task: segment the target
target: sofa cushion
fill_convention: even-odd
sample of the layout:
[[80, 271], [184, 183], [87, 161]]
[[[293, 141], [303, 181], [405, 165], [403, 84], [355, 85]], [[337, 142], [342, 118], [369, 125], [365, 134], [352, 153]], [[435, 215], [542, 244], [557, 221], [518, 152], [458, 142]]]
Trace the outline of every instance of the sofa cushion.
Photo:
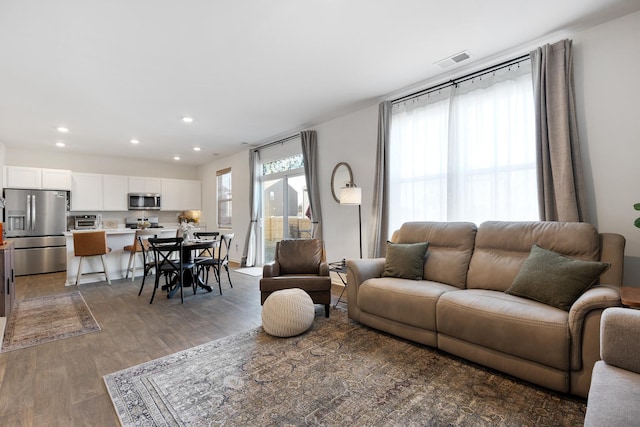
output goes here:
[[472, 343], [484, 347], [558, 369], [568, 371], [570, 367], [570, 339], [567, 312], [548, 305], [502, 292], [477, 289], [470, 289], [443, 293], [437, 304], [436, 318], [439, 333]]
[[553, 251], [575, 259], [590, 261], [599, 261], [600, 251], [600, 240], [597, 231], [593, 225], [585, 223], [563, 222], [511, 222], [489, 221], [480, 225], [477, 233], [473, 255], [470, 261], [467, 277], [467, 288], [486, 289], [504, 291], [510, 287], [528, 256], [532, 246], [536, 244]]
[[424, 266], [424, 258], [429, 244], [426, 242], [406, 244], [387, 242], [386, 249], [385, 267], [382, 276], [385, 277], [392, 277], [416, 280], [422, 279]]
[[568, 311], [579, 296], [591, 286], [595, 281], [610, 265], [602, 262], [577, 260], [569, 258], [555, 252], [547, 250], [534, 244], [528, 257], [523, 264], [513, 283], [505, 292], [509, 294], [523, 297], [547, 304]]
[[395, 243], [408, 243], [429, 242], [429, 247], [424, 265], [423, 279], [455, 286], [461, 289], [465, 288], [469, 264], [474, 248], [475, 237], [477, 228], [475, 224], [464, 222], [407, 222], [402, 225], [400, 229], [395, 232], [391, 240]]
[[441, 294], [458, 288], [449, 285], [427, 281], [413, 281], [395, 278], [373, 278], [365, 281], [358, 287], [357, 304], [361, 311], [392, 320], [436, 332], [436, 304]]

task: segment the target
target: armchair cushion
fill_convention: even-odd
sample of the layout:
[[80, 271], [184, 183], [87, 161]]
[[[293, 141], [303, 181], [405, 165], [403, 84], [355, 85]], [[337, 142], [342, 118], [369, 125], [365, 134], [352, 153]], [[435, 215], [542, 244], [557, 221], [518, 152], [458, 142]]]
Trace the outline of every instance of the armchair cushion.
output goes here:
[[534, 300], [568, 311], [581, 294], [587, 290], [611, 264], [601, 262], [572, 259], [561, 254], [543, 248], [534, 244], [528, 257], [523, 264], [512, 284], [506, 291], [506, 293]]
[[322, 241], [314, 239], [291, 239], [279, 241], [276, 257], [280, 267], [280, 275], [295, 274], [319, 274], [320, 270], [320, 265], [323, 260], [323, 246]]

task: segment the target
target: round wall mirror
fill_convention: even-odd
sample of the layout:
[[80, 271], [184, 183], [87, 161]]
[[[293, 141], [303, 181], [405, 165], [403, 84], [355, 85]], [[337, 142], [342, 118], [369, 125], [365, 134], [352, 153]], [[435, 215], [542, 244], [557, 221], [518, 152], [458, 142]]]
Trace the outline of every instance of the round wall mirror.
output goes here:
[[353, 182], [353, 176], [352, 171], [349, 165], [345, 162], [339, 162], [334, 168], [331, 177], [331, 187], [332, 195], [335, 201], [339, 203], [340, 201], [339, 197], [341, 189], [347, 186], [345, 184]]

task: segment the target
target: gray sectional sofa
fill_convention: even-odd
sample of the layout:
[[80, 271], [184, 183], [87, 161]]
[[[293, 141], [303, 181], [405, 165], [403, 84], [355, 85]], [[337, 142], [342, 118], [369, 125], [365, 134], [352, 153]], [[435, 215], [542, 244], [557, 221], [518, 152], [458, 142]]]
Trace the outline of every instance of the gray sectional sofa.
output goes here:
[[[391, 242], [405, 244], [429, 242], [420, 280], [384, 276], [386, 259], [348, 260], [347, 267], [348, 313], [350, 318], [368, 326], [439, 349], [550, 389], [586, 397], [589, 390], [593, 365], [599, 358], [599, 332], [601, 315], [604, 309], [620, 305], [619, 288], [622, 278], [625, 239], [621, 235], [607, 233], [599, 234], [593, 225], [582, 223], [540, 222], [492, 222], [482, 224], [446, 222], [418, 222], [406, 223], [394, 233]], [[534, 244], [572, 259], [610, 263], [610, 267], [601, 275], [598, 282], [580, 295], [566, 310], [507, 292], [530, 255]], [[565, 286], [557, 283], [549, 286]]]

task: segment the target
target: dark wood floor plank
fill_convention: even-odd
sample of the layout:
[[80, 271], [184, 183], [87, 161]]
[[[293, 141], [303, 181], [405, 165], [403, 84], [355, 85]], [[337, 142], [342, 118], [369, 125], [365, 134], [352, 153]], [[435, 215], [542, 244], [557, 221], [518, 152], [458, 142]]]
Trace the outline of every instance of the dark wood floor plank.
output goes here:
[[[154, 278], [146, 283], [142, 296], [137, 296], [142, 279], [113, 281], [111, 286], [104, 282], [82, 285], [78, 288], [101, 327], [101, 331], [70, 338], [26, 349], [0, 354], [0, 426], [114, 426], [119, 424], [102, 378], [104, 375], [220, 338], [261, 326], [259, 278], [232, 272], [233, 289], [229, 287], [227, 280], [223, 277], [223, 295], [219, 293], [213, 278], [214, 290], [210, 293], [200, 290], [194, 296], [191, 289], [185, 289], [185, 303], [181, 304], [179, 298], [168, 299], [163, 291], [158, 290], [153, 304], [149, 304]], [[16, 300], [78, 290], [75, 286], [65, 288], [65, 272], [42, 275], [17, 277]], [[316, 316], [324, 316], [323, 308], [317, 305]]]

